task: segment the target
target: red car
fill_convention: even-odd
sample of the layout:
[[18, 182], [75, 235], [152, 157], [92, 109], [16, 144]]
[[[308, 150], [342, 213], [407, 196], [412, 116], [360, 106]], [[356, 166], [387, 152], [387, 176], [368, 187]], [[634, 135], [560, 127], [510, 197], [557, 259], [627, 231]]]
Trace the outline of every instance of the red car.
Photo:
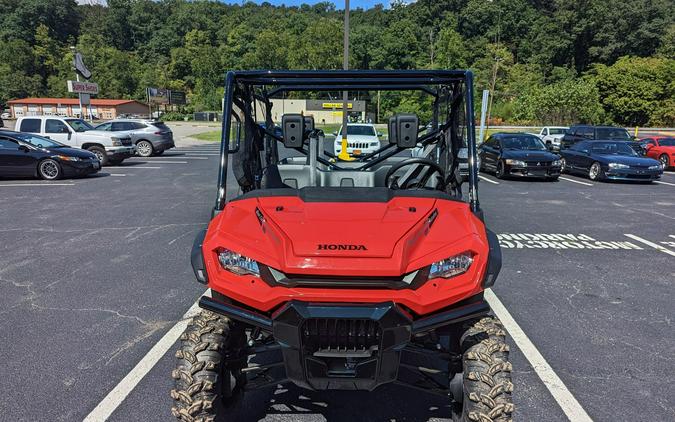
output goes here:
[[657, 136], [655, 137], [645, 138], [641, 140], [641, 143], [644, 147], [646, 151], [646, 156], [660, 161], [665, 169], [671, 167], [675, 167], [675, 137], [669, 137]]

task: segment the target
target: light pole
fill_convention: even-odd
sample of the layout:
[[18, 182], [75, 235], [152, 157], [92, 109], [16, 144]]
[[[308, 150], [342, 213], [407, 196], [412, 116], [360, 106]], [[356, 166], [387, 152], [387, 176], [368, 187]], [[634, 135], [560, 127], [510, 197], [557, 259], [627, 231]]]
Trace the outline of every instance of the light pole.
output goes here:
[[[82, 107], [82, 98], [80, 93], [78, 93], [78, 97], [80, 113], [80, 118], [84, 118], [84, 115]], [[73, 52], [73, 56], [74, 58], [77, 53], [77, 48], [74, 46], [70, 46], [70, 50]], [[79, 82], [80, 81], [79, 76], [79, 74], [74, 66], [73, 65], [73, 70], [75, 70], [76, 77], [76, 81]]]
[[[346, 89], [343, 93], [343, 114], [341, 136], [342, 134], [341, 149], [338, 158], [345, 161], [349, 161], [353, 160], [349, 155], [347, 151], [348, 146], [347, 139], [348, 115], [348, 92]], [[344, 34], [343, 51], [343, 70], [349, 70], [349, 8], [350, 10], [349, 0], [345, 0]]]

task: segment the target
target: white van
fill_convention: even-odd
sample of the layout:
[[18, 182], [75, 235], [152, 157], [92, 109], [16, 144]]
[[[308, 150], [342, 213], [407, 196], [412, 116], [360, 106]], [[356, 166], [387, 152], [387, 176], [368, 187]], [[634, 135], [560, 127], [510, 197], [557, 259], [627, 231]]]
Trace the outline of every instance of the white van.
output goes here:
[[135, 154], [135, 148], [132, 143], [129, 135], [96, 130], [88, 123], [82, 119], [52, 116], [30, 116], [28, 117], [19, 117], [15, 125], [15, 131], [37, 134], [69, 146], [85, 149], [97, 155], [102, 165], [112, 164], [116, 165]]

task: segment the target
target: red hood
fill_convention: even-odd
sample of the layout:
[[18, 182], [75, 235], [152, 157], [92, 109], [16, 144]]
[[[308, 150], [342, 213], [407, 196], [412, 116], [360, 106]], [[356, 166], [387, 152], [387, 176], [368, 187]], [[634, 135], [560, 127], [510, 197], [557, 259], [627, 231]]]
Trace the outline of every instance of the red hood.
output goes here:
[[259, 197], [231, 202], [213, 221], [204, 244], [205, 253], [224, 247], [241, 253], [262, 263], [290, 274], [385, 276], [399, 276], [464, 250], [454, 250], [462, 246], [452, 244], [469, 237], [469, 242], [462, 242], [480, 250], [479, 225], [465, 203], [431, 198], [395, 197], [388, 202], [305, 202], [297, 197]]

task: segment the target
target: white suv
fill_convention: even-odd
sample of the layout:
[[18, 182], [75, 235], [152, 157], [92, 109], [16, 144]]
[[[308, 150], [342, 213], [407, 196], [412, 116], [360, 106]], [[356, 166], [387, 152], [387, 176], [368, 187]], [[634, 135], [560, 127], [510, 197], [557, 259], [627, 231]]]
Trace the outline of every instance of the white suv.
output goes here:
[[539, 134], [537, 135], [544, 143], [548, 149], [555, 151], [559, 151], [560, 149], [561, 140], [565, 133], [570, 127], [560, 127], [546, 126], [548, 127], [543, 127]]
[[94, 130], [92, 126], [83, 119], [51, 116], [30, 116], [18, 118], [14, 130], [40, 135], [70, 146], [85, 149], [95, 154], [103, 165], [112, 164], [118, 164], [135, 154], [135, 148], [132, 143], [129, 135], [116, 135], [110, 132]]
[[[372, 153], [379, 149], [381, 144], [380, 145], [379, 135], [373, 124], [360, 124], [356, 123], [347, 125], [347, 144], [348, 142], [347, 152], [351, 155], [363, 155]], [[340, 130], [334, 134], [336, 137], [334, 144], [334, 153], [336, 156], [341, 152], [342, 146], [342, 126]]]

